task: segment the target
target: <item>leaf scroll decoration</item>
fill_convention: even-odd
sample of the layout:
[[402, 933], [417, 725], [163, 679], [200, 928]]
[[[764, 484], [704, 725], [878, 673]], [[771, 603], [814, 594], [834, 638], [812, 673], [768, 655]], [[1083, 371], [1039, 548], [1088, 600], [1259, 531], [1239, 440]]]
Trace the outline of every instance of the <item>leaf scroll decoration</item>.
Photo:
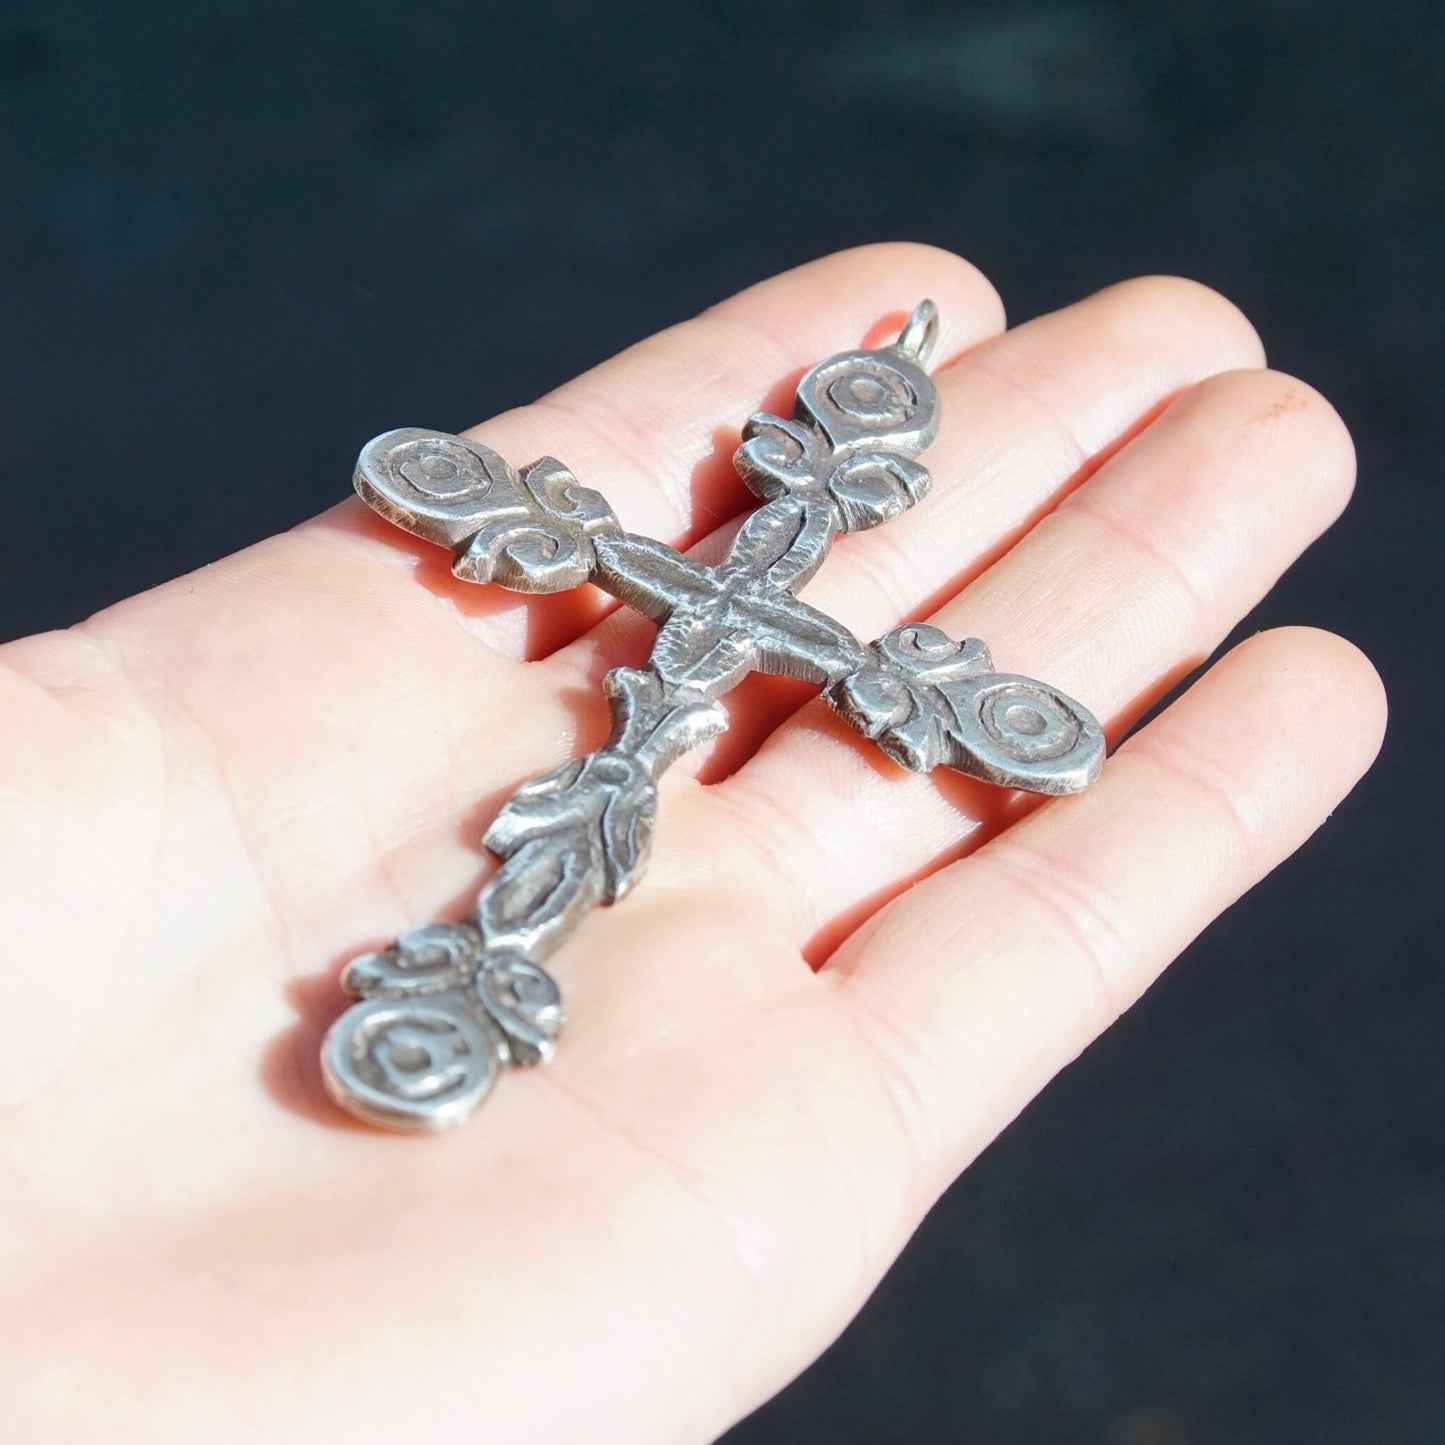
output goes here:
[[360, 454], [354, 478], [355, 490], [374, 510], [415, 535], [450, 548], [454, 554], [453, 570], [460, 579], [475, 582], [495, 581], [514, 590], [538, 594], [567, 590], [589, 580], [597, 564], [592, 538], [618, 530], [617, 519], [601, 494], [581, 485], [565, 464], [546, 456], [519, 472], [495, 452], [471, 439], [406, 427], [383, 434], [369, 442]]
[[483, 841], [504, 863], [480, 897], [477, 918], [486, 947], [537, 960], [551, 952], [590, 908], [622, 899], [641, 874], [649, 855], [656, 813], [658, 775], [674, 758], [722, 729], [726, 718], [716, 703], [676, 700], [667, 693], [656, 674], [620, 668], [608, 675], [606, 687], [614, 718], [609, 744], [521, 786], [496, 817]]
[[865, 663], [830, 689], [825, 696], [842, 717], [905, 767], [924, 772], [942, 764], [995, 785], [1052, 794], [1080, 792], [1096, 779], [1104, 761], [1105, 740], [1098, 722], [1088, 711], [1058, 690], [1030, 678], [994, 672], [987, 647], [976, 638], [957, 643], [940, 630], [923, 623], [900, 626], [872, 645]]
[[[850, 532], [875, 527], [900, 515], [926, 496], [932, 482], [928, 471], [912, 459], [932, 442], [936, 429], [937, 397], [933, 383], [915, 354], [901, 344], [881, 350], [844, 352], [814, 367], [799, 383], [792, 420], [758, 412], [747, 423], [735, 459], [736, 469], [756, 494], [768, 501], [785, 496], [827, 498], [838, 531]], [[920, 351], [931, 344], [931, 337], [918, 342]]]

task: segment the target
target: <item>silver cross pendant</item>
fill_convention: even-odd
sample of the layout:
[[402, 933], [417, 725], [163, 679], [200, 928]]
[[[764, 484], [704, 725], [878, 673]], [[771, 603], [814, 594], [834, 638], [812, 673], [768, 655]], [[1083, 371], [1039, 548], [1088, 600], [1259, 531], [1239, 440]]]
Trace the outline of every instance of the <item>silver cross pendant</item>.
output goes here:
[[557, 592], [591, 582], [660, 625], [647, 666], [612, 670], [603, 683], [613, 723], [605, 746], [522, 785], [494, 819], [483, 840], [501, 862], [466, 921], [422, 926], [348, 964], [341, 982], [356, 1001], [330, 1029], [322, 1049], [323, 1077], [336, 1103], [373, 1124], [433, 1130], [466, 1120], [506, 1067], [550, 1061], [564, 1019], [559, 987], [542, 965], [595, 905], [616, 903], [638, 881], [648, 858], [662, 770], [727, 726], [718, 699], [752, 670], [808, 680], [844, 719], [906, 768], [922, 772], [943, 765], [1002, 787], [1052, 794], [1076, 793], [1097, 778], [1105, 754], [1102, 728], [1079, 704], [1039, 681], [995, 672], [983, 641], [956, 642], [927, 623], [904, 624], [868, 645], [797, 595], [823, 562], [836, 535], [880, 526], [925, 497], [932, 478], [915, 459], [935, 437], [939, 400], [925, 368], [937, 336], [937, 308], [924, 300], [891, 346], [836, 354], [801, 379], [792, 420], [759, 413], [748, 421], [735, 460], [739, 473], [765, 504], [747, 518], [724, 561], [704, 566], [660, 542], [623, 531], [607, 502], [549, 456], [519, 471], [475, 440], [411, 429], [387, 432], [361, 450], [355, 488], [377, 512], [422, 539], [451, 548], [457, 577], [531, 593]]

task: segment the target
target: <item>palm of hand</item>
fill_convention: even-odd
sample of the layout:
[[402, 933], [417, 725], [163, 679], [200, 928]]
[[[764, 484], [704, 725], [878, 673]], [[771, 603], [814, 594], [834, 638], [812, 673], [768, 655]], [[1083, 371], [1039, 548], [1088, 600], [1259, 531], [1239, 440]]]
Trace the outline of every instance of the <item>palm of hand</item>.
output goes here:
[[[644, 886], [617, 909], [599, 912], [555, 960], [572, 1016], [557, 1065], [505, 1079], [472, 1128], [436, 1139], [392, 1138], [344, 1120], [319, 1093], [315, 1048], [342, 1001], [334, 979], [342, 959], [424, 920], [460, 913], [479, 880], [481, 829], [515, 784], [600, 741], [599, 675], [646, 652], [649, 628], [571, 597], [523, 602], [455, 584], [437, 561], [348, 502], [315, 522], [60, 633], [3, 648], [0, 872], [8, 891], [0, 1097], [4, 1102], [7, 1392], [26, 1439], [66, 1439], [102, 1412], [113, 1440], [387, 1438], [429, 1427], [508, 1439], [705, 1440], [797, 1371], [843, 1325], [941, 1188], [1222, 907], [1306, 837], [1370, 761], [1383, 723], [1377, 682], [1353, 649], [1320, 633], [1273, 633], [1247, 642], [1122, 749], [1093, 793], [1031, 812], [958, 779], [903, 775], [789, 686], [756, 680], [740, 691], [734, 729], [664, 781], [658, 848]], [[1299, 383], [1259, 370], [1256, 338], [1228, 304], [1185, 282], [1133, 282], [1002, 336], [993, 294], [964, 262], [923, 248], [875, 246], [769, 281], [478, 433], [513, 460], [557, 452], [636, 528], [672, 540], [699, 537], [749, 505], [716, 432], [772, 401], [817, 357], [885, 331], [905, 297], [934, 293], [947, 325], [934, 498], [887, 529], [842, 541], [807, 596], [867, 637], [916, 614], [992, 642], [998, 665], [1051, 678], [1119, 730], [1211, 648], [1345, 502], [1352, 475], [1348, 442], [1329, 408]], [[1303, 719], [1314, 742], [1308, 771], [1296, 763]]]

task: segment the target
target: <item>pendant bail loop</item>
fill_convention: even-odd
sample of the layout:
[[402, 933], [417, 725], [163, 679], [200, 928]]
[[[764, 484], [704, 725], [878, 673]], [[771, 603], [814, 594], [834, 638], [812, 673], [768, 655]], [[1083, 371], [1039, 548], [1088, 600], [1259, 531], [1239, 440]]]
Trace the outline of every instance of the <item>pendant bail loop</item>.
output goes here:
[[917, 365], [926, 368], [930, 360], [937, 341], [939, 330], [939, 318], [937, 305], [930, 299], [924, 299], [918, 303], [906, 321], [894, 348]]

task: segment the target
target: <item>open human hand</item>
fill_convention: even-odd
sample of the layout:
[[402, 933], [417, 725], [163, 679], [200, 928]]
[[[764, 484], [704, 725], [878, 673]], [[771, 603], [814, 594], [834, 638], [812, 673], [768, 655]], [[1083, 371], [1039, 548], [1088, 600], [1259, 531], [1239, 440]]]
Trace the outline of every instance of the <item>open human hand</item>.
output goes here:
[[[524, 599], [453, 580], [442, 555], [383, 524], [354, 499], [289, 533], [60, 631], [0, 648], [0, 962], [7, 1006], [0, 1018], [0, 1387], [8, 1441], [372, 1442], [404, 1440], [707, 1441], [803, 1368], [845, 1325], [941, 1190], [1216, 914], [1302, 842], [1370, 764], [1385, 722], [1378, 678], [1349, 643], [1295, 628], [1250, 638], [1119, 749], [1090, 793], [1038, 805], [952, 775], [904, 773], [791, 683], [753, 677], [729, 698], [733, 728], [664, 777], [657, 849], [644, 884], [552, 957], [571, 1018], [555, 1065], [507, 1077], [469, 1128], [437, 1137], [390, 1136], [348, 1119], [323, 1096], [316, 1051], [343, 1000], [335, 978], [344, 959], [431, 918], [459, 916], [484, 874], [483, 826], [515, 786], [602, 740], [601, 673], [645, 657], [651, 628], [593, 594]], [[637, 531], [703, 547], [754, 504], [730, 464], [740, 425], [825, 354], [888, 336], [917, 295], [936, 297], [944, 324], [935, 369], [942, 409], [931, 500], [882, 529], [840, 539], [806, 597], [868, 638], [912, 617], [988, 640], [998, 667], [1048, 679], [1095, 711], [1114, 739], [1211, 650], [1346, 503], [1353, 451], [1334, 411], [1300, 382], [1263, 370], [1258, 338], [1232, 305], [1192, 282], [1137, 279], [1003, 334], [999, 301], [977, 271], [945, 252], [895, 243], [842, 253], [765, 282], [472, 433], [514, 462], [557, 453]]]

